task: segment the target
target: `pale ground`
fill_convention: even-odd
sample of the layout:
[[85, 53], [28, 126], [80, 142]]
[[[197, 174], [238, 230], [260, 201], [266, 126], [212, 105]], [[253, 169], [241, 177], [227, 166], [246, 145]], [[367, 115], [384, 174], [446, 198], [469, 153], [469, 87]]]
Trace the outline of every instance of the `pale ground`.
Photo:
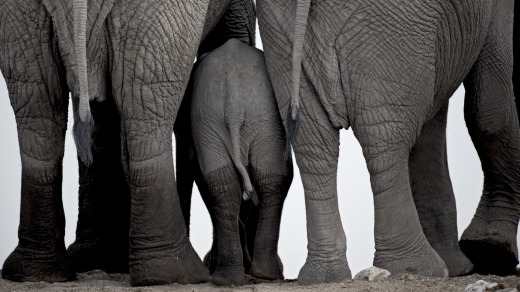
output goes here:
[[486, 276], [474, 274], [469, 276], [445, 279], [421, 277], [412, 275], [401, 275], [378, 281], [370, 282], [363, 280], [353, 280], [337, 284], [327, 284], [304, 286], [300, 286], [293, 280], [286, 280], [282, 282], [256, 283], [250, 278], [250, 284], [239, 287], [218, 287], [211, 284], [185, 285], [174, 284], [176, 285], [145, 287], [131, 287], [129, 283], [129, 276], [125, 274], [106, 274], [101, 271], [94, 271], [79, 275], [77, 281], [71, 282], [50, 284], [45, 282], [31, 283], [18, 283], [0, 280], [0, 292], [7, 291], [32, 291], [55, 292], [106, 291], [118, 292], [123, 291], [184, 291], [188, 292], [203, 291], [228, 291], [232, 292], [245, 291], [345, 291], [351, 292], [364, 291], [463, 291], [466, 286], [480, 280], [499, 283], [504, 291], [512, 291], [506, 288], [516, 288], [520, 291], [520, 276], [499, 277], [495, 276]]

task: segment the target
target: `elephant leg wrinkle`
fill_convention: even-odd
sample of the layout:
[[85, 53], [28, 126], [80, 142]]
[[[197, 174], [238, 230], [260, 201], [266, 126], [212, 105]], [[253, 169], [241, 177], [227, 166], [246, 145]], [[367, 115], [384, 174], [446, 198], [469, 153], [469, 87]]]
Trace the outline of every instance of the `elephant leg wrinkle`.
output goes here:
[[66, 253], [64, 241], [65, 227], [65, 217], [62, 202], [62, 168], [65, 134], [67, 123], [68, 94], [62, 73], [64, 69], [58, 62], [55, 50], [57, 43], [49, 37], [53, 25], [49, 14], [42, 3], [34, 1], [19, 1], [15, 2], [0, 2], [0, 15], [1, 39], [5, 40], [0, 51], [0, 69], [5, 79], [17, 125], [22, 171], [20, 217], [18, 232], [18, 245], [5, 261], [2, 268], [2, 278], [16, 281], [38, 281], [57, 282], [75, 280], [75, 275], [70, 257]]
[[[130, 185], [135, 186], [132, 190], [132, 200], [130, 236], [130, 274], [131, 284], [135, 286], [152, 285], [172, 283], [197, 283], [209, 280], [209, 273], [189, 242], [188, 237], [176, 191], [175, 182], [169, 178], [174, 177], [172, 151], [166, 153], [147, 160], [136, 163], [129, 162], [130, 174], [136, 173], [140, 175], [129, 176]], [[155, 171], [161, 167], [165, 170], [161, 173]], [[149, 208], [153, 208], [154, 212], [148, 212]], [[168, 164], [168, 167], [164, 167], [164, 163]], [[182, 224], [174, 224], [178, 221]]]
[[[287, 180], [287, 174], [273, 175], [273, 170], [255, 170], [253, 175], [256, 183], [256, 188], [262, 196], [261, 200], [262, 204], [260, 211], [257, 230], [255, 235], [254, 248], [251, 271], [251, 275], [258, 278], [272, 280], [283, 279], [283, 266], [278, 255], [278, 241], [283, 203], [291, 182]], [[281, 154], [283, 148], [280, 147], [279, 152]], [[283, 161], [283, 157], [278, 157]]]
[[[211, 282], [217, 285], [243, 285], [244, 281], [244, 273], [242, 251], [240, 243], [238, 220], [241, 198], [242, 187], [240, 185], [240, 181], [233, 164], [229, 164], [204, 176], [204, 184], [207, 188], [206, 199], [211, 207], [213, 215], [212, 219], [215, 232], [215, 239], [217, 242], [217, 261], [215, 269], [211, 275]], [[215, 156], [218, 151], [213, 153]]]
[[[408, 163], [411, 150], [417, 139], [422, 123], [423, 116], [411, 114], [425, 112], [425, 108], [420, 104], [409, 107], [405, 113], [401, 113], [398, 107], [385, 107], [384, 102], [386, 95], [373, 83], [367, 83], [366, 88], [362, 91], [364, 95], [359, 97], [363, 109], [353, 125], [353, 132], [361, 144], [371, 179], [371, 183], [374, 196], [374, 218], [375, 226], [374, 231], [375, 245], [374, 266], [388, 270], [393, 274], [406, 273], [412, 273], [432, 277], [448, 277], [448, 270], [445, 263], [431, 246], [424, 235], [416, 208], [413, 200]], [[414, 77], [424, 79], [425, 84], [430, 77], [426, 74]], [[407, 123], [413, 123], [417, 127], [403, 127]], [[386, 115], [379, 115], [378, 111], [384, 108]], [[416, 93], [412, 93], [404, 99], [412, 99]], [[423, 94], [427, 95], [427, 86]], [[385, 85], [384, 80], [378, 80]]]

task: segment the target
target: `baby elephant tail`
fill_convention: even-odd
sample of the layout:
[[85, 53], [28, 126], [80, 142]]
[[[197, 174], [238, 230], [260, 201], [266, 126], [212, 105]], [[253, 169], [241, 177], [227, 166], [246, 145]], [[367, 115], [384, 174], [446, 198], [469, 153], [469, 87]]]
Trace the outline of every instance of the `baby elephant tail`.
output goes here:
[[231, 149], [229, 149], [230, 155], [234, 164], [236, 168], [239, 172], [242, 178], [243, 185], [245, 193], [244, 195], [244, 199], [250, 198], [255, 206], [257, 206], [259, 202], [257, 194], [252, 184], [248, 173], [245, 167], [242, 162], [241, 156], [240, 145], [240, 124], [233, 124], [229, 126], [231, 141]]

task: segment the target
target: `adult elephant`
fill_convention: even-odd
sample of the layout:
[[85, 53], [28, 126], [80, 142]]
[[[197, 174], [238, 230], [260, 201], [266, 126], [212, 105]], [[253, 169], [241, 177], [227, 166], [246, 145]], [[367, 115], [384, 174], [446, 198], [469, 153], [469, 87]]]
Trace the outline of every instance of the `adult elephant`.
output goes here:
[[[86, 168], [80, 159], [79, 166], [87, 170], [80, 169], [80, 191], [78, 219], [76, 241], [66, 250], [72, 259], [75, 271], [80, 272], [96, 269], [100, 269], [110, 272], [128, 272], [128, 239], [130, 202], [126, 182], [122, 171], [114, 172], [113, 164], [120, 167], [120, 146], [119, 139], [112, 139], [119, 137], [119, 115], [111, 99], [104, 103], [92, 103], [93, 109], [92, 113], [96, 122], [92, 151], [94, 155], [93, 164]], [[206, 21], [203, 36], [203, 40], [199, 46], [197, 56], [201, 55], [218, 47], [229, 39], [239, 39], [243, 42], [254, 46], [255, 36], [255, 27], [256, 15], [253, 1], [231, 0], [223, 15], [217, 14], [222, 12], [218, 2], [213, 2], [207, 15], [218, 20], [216, 26], [213, 20]], [[190, 205], [191, 195], [183, 200], [182, 195], [184, 188], [182, 179], [190, 171], [181, 165], [177, 165], [177, 189], [179, 190], [181, 210], [184, 204]], [[100, 112], [99, 108], [104, 104], [109, 104], [113, 112]], [[189, 123], [179, 122], [178, 128], [185, 129], [189, 127]], [[185, 147], [182, 141], [177, 141], [177, 152]], [[122, 174], [122, 183], [113, 174]], [[116, 163], [109, 164], [105, 162], [115, 160]], [[86, 178], [81, 178], [86, 174], [91, 175]], [[116, 149], [108, 151], [109, 146]], [[177, 153], [177, 158], [184, 155]], [[107, 130], [115, 127], [111, 132]]]
[[513, 269], [517, 262], [516, 240], [520, 203], [520, 134], [511, 85], [513, 1], [482, 0], [469, 2], [435, 1], [300, 1], [258, 0], [258, 13], [267, 64], [280, 110], [292, 142], [305, 191], [308, 241], [308, 257], [297, 279], [301, 283], [335, 282], [351, 277], [346, 258], [346, 239], [338, 212], [336, 183], [339, 139], [339, 129], [351, 127], [362, 148], [371, 177], [375, 209], [375, 265], [395, 273], [410, 272], [428, 276], [447, 276], [445, 260], [452, 275], [468, 273], [474, 267], [457, 245], [456, 209], [446, 164], [445, 134], [444, 130], [448, 99], [462, 81], [466, 88], [465, 114], [469, 131], [482, 162], [485, 179], [484, 194], [474, 219], [464, 236], [478, 252], [470, 255], [485, 257], [492, 270], [501, 273]]
[[[86, 167], [90, 167], [93, 160], [91, 132], [96, 133], [96, 108], [92, 109], [95, 118], [90, 117], [89, 96], [96, 100], [112, 99], [120, 119], [122, 161], [131, 196], [130, 227], [130, 275], [132, 285], [146, 285], [176, 282], [189, 283], [209, 280], [208, 272], [189, 243], [175, 187], [171, 143], [171, 129], [200, 43], [217, 24], [231, 2], [226, 0], [184, 1], [74, 1], [74, 11], [72, 1], [21, 0], [0, 2], [0, 67], [6, 80], [17, 123], [22, 163], [22, 201], [19, 232], [19, 244], [3, 264], [2, 277], [17, 281], [65, 281], [74, 279], [75, 274], [64, 246], [64, 217], [61, 199], [62, 160], [68, 98], [68, 91], [72, 92], [77, 123], [75, 133], [79, 156]], [[238, 0], [243, 6], [252, 5], [251, 1]], [[254, 33], [247, 30], [246, 35], [254, 37]], [[206, 43], [203, 47], [210, 49], [212, 43]]]

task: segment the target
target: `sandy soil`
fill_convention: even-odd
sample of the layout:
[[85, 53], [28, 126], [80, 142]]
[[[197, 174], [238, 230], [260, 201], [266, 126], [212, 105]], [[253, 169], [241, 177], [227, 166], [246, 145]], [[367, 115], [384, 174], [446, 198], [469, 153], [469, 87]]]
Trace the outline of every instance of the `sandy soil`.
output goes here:
[[493, 276], [473, 275], [455, 278], [443, 279], [422, 277], [413, 275], [401, 275], [378, 281], [370, 282], [362, 280], [352, 280], [337, 284], [327, 284], [304, 286], [300, 286], [293, 280], [263, 283], [253, 279], [249, 279], [246, 285], [239, 287], [218, 287], [211, 284], [187, 285], [181, 285], [177, 284], [165, 286], [139, 287], [130, 287], [129, 278], [127, 274], [107, 274], [101, 271], [93, 271], [87, 273], [79, 274], [77, 280], [73, 282], [57, 283], [51, 284], [43, 282], [33, 283], [17, 283], [4, 280], [0, 280], [0, 291], [54, 291], [74, 292], [85, 291], [138, 291], [142, 292], [149, 291], [228, 291], [232, 292], [245, 291], [358, 291], [463, 291], [466, 286], [480, 280], [499, 283], [504, 291], [510, 291], [514, 288], [520, 289], [520, 276], [499, 277]]

